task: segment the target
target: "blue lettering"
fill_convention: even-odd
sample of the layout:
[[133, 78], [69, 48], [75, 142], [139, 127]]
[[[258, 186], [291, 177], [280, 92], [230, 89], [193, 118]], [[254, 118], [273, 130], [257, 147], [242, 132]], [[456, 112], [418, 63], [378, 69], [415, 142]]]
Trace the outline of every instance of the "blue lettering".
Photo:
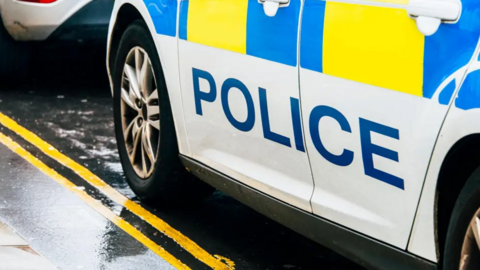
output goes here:
[[291, 110], [292, 121], [293, 125], [294, 137], [296, 148], [298, 150], [302, 152], [305, 152], [303, 136], [302, 135], [301, 117], [300, 113], [299, 100], [295, 98], [290, 98]]
[[374, 132], [399, 140], [399, 130], [377, 123], [361, 118], [359, 119], [362, 154], [365, 174], [379, 180], [404, 190], [404, 180], [398, 177], [379, 170], [374, 167], [373, 160], [373, 154], [398, 162], [399, 160], [398, 153], [392, 150], [371, 143], [371, 132]]
[[[236, 128], [241, 131], [245, 132], [249, 131], [253, 128], [255, 121], [255, 116], [254, 105], [252, 97], [246, 86], [238, 80], [233, 78], [228, 78], [223, 84], [221, 90], [221, 100], [223, 109], [226, 116], [230, 123]], [[229, 93], [231, 88], [236, 88], [240, 90], [244, 97], [246, 101], [247, 109], [247, 119], [243, 122], [236, 120], [233, 116], [229, 107], [228, 98]]]
[[336, 120], [339, 124], [342, 130], [351, 133], [351, 129], [349, 124], [346, 118], [337, 110], [331, 107], [322, 105], [314, 108], [311, 113], [309, 118], [310, 134], [314, 145], [317, 150], [324, 158], [333, 163], [339, 166], [347, 166], [351, 164], [353, 160], [354, 154], [351, 150], [344, 149], [343, 153], [339, 155], [335, 155], [327, 151], [324, 146], [320, 138], [319, 129], [319, 123], [321, 118], [325, 116], [331, 117]]
[[[205, 71], [193, 68], [192, 69], [193, 81], [194, 95], [196, 111], [197, 115], [203, 115], [201, 104], [201, 100], [208, 101], [206, 102], [211, 102], [215, 101], [217, 93], [216, 92], [216, 85], [214, 79], [211, 74]], [[210, 88], [210, 92], [204, 92], [200, 91], [199, 80], [201, 78], [207, 80], [209, 84]]]
[[260, 108], [261, 113], [262, 125], [264, 137], [265, 138], [278, 143], [284, 145], [288, 147], [291, 147], [290, 139], [284, 136], [277, 133], [271, 131], [270, 127], [269, 118], [267, 99], [266, 94], [266, 90], [262, 88], [259, 88], [259, 92]]
[[[384, 158], [399, 162], [399, 157], [398, 153], [392, 150], [373, 144], [371, 140], [371, 132], [373, 132], [399, 140], [399, 130], [394, 128], [361, 118], [359, 120], [360, 136], [364, 173], [371, 177], [404, 190], [404, 180], [398, 177], [375, 168], [373, 161], [373, 154]], [[228, 78], [223, 84], [221, 88], [221, 101], [223, 110], [228, 121], [236, 128], [241, 131], [247, 132], [253, 129], [255, 122], [255, 111], [254, 102], [251, 94], [246, 86], [240, 81], [233, 78]], [[309, 118], [310, 136], [315, 147], [321, 156], [330, 162], [339, 166], [348, 166], [353, 162], [354, 156], [354, 152], [345, 148], [340, 155], [334, 155], [326, 149], [321, 141], [319, 127], [320, 120], [324, 117], [330, 117], [337, 121], [342, 131], [350, 133], [352, 132], [348, 121], [342, 113], [331, 107], [324, 105], [319, 105], [312, 110]], [[192, 68], [194, 95], [196, 110], [197, 115], [203, 115], [202, 106], [202, 101], [213, 103], [217, 96], [217, 90], [215, 81], [212, 75], [206, 71]], [[259, 97], [260, 113], [264, 138], [292, 148], [290, 138], [277, 133], [271, 130], [266, 89], [259, 87]], [[299, 99], [291, 97], [290, 102], [291, 115], [293, 127], [293, 133], [295, 145], [298, 151], [305, 152], [302, 124]], [[232, 88], [238, 89], [243, 95], [246, 102], [247, 116], [246, 120], [242, 122], [237, 120], [233, 115], [231, 111], [228, 97], [229, 93]], [[200, 90], [200, 79], [204, 79], [209, 83], [210, 91], [205, 93]]]

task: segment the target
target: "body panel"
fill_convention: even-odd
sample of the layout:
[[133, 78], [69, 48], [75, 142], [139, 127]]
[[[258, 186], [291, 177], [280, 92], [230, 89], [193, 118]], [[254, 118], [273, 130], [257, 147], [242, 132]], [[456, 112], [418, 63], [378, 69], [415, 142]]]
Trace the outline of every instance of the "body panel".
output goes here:
[[304, 151], [300, 120], [297, 60], [297, 50], [299, 19], [301, 0], [292, 1], [289, 6], [280, 8], [275, 17], [270, 18], [265, 15], [262, 5], [255, 0], [207, 0], [205, 1], [182, 1], [180, 15], [180, 34], [179, 49], [181, 85], [184, 104], [186, 124], [192, 157], [248, 185], [306, 211], [311, 211], [309, 201], [313, 187], [308, 158]]
[[203, 181], [215, 187], [262, 214], [305, 236], [310, 239], [325, 246], [359, 264], [367, 269], [383, 269], [396, 270], [413, 269], [432, 270], [437, 269], [437, 265], [408, 253], [404, 250], [396, 248], [371, 238], [327, 220], [289, 205], [275, 198], [271, 197], [229, 177], [195, 160], [181, 155], [180, 158], [185, 167], [189, 168], [192, 173]]
[[438, 261], [436, 241], [436, 236], [435, 203], [437, 183], [441, 166], [452, 146], [466, 136], [480, 133], [480, 106], [479, 102], [480, 94], [479, 82], [480, 76], [480, 63], [478, 60], [478, 46], [477, 51], [472, 57], [470, 65], [463, 68], [468, 69], [466, 77], [457, 93], [450, 103], [450, 109], [441, 131], [434, 151], [432, 157], [418, 209], [408, 249], [411, 252], [435, 262]]
[[[344, 3], [333, 1], [306, 0], [302, 21], [302, 43], [300, 49], [300, 79], [303, 121], [305, 125], [306, 145], [311, 162], [315, 181], [315, 191], [311, 201], [314, 213], [375, 238], [401, 248], [406, 248], [426, 172], [438, 134], [448, 109], [448, 104], [454, 92], [460, 85], [466, 66], [474, 52], [480, 32], [480, 25], [473, 23], [469, 7], [473, 6], [473, 1], [463, 1], [464, 11], [458, 24], [442, 24], [434, 35], [426, 37], [421, 34], [406, 11], [407, 5], [392, 1], [379, 2], [359, 1]], [[453, 76], [459, 79], [446, 80]]]

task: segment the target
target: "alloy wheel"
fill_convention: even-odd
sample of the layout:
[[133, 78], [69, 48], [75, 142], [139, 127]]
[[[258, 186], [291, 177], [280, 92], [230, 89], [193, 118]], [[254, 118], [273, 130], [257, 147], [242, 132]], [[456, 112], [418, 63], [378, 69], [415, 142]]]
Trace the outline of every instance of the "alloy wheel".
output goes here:
[[475, 214], [471, 220], [463, 243], [462, 249], [459, 270], [467, 270], [480, 269], [480, 208]]
[[124, 66], [121, 88], [121, 100], [122, 128], [126, 147], [129, 159], [136, 173], [139, 177], [144, 179], [149, 177], [152, 173], [157, 160], [160, 141], [160, 113], [159, 98], [157, 86], [152, 65], [148, 55], [141, 47], [134, 47], [128, 54]]

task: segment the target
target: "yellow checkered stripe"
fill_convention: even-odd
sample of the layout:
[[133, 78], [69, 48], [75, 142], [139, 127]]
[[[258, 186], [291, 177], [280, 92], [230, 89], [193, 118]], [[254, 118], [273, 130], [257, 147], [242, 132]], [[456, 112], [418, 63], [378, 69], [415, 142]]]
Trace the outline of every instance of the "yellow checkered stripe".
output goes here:
[[[418, 30], [414, 21], [408, 15], [403, 5], [408, 4], [408, 0], [387, 0], [365, 1], [368, 5], [327, 1], [305, 0], [305, 4], [302, 25], [302, 43], [309, 43], [301, 46], [301, 63], [302, 67], [337, 77], [398, 91], [418, 96], [423, 96], [423, 69], [425, 37]], [[397, 4], [397, 7], [378, 6], [376, 2]]]

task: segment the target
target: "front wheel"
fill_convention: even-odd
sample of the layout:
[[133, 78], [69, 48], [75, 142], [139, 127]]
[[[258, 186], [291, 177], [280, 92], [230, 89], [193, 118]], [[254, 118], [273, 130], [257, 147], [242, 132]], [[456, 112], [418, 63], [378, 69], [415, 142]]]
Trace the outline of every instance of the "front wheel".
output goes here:
[[121, 162], [129, 185], [139, 198], [150, 203], [166, 205], [176, 205], [198, 200], [212, 193], [213, 188], [198, 180], [186, 171], [181, 164], [178, 155], [178, 149], [173, 117], [168, 94], [162, 69], [154, 43], [146, 25], [141, 21], [136, 21], [127, 28], [120, 41], [113, 71], [114, 95], [114, 118], [117, 143]]
[[476, 270], [480, 269], [480, 168], [479, 166], [467, 181], [460, 194], [456, 202], [450, 221], [446, 239], [443, 268], [445, 270]]

